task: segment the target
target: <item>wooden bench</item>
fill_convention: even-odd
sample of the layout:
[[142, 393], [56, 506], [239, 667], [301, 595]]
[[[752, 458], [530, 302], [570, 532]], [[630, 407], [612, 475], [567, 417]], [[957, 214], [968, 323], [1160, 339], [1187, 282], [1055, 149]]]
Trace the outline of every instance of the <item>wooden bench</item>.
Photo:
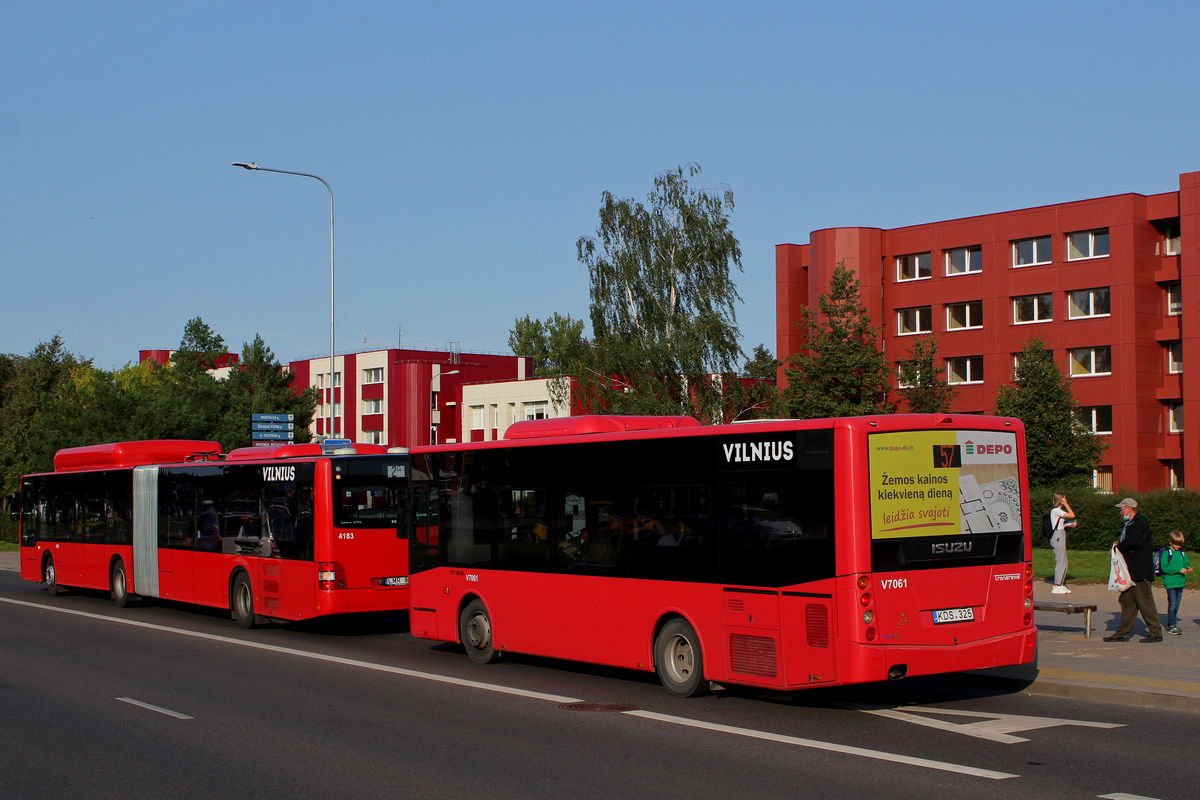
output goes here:
[[1035, 611], [1052, 611], [1070, 614], [1082, 612], [1085, 617], [1085, 636], [1090, 639], [1091, 627], [1091, 613], [1097, 610], [1097, 606], [1092, 604], [1064, 602], [1035, 601], [1033, 607]]

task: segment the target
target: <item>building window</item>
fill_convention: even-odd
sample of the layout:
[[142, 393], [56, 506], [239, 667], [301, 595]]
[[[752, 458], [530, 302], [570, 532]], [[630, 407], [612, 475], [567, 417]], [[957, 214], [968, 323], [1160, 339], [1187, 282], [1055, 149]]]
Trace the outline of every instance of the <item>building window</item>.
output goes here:
[[375, 444], [383, 444], [382, 431], [368, 431], [364, 433], [366, 443]]
[[1013, 241], [1013, 267], [1021, 267], [1042, 264], [1047, 264], [1051, 262], [1051, 236]]
[[1110, 466], [1099, 466], [1093, 473], [1093, 486], [1098, 492], [1110, 494], [1113, 492], [1113, 468]]
[[1090, 433], [1107, 435], [1112, 433], [1112, 406], [1088, 406], [1078, 408], [1077, 415], [1080, 422]]
[[983, 357], [979, 356], [947, 358], [948, 382], [952, 384], [960, 384], [983, 383]]
[[1163, 343], [1167, 354], [1167, 372], [1173, 374], [1181, 373], [1183, 370], [1183, 349], [1181, 341]]
[[932, 306], [923, 306], [913, 308], [899, 309], [897, 313], [898, 319], [898, 334], [903, 335], [926, 333], [932, 332]]
[[1108, 287], [1082, 290], [1068, 293], [1068, 318], [1073, 319], [1100, 316], [1108, 316], [1110, 312], [1110, 291]]
[[383, 413], [382, 399], [363, 400], [363, 414], [378, 414]]
[[539, 401], [537, 402], [529, 402], [524, 404], [524, 420], [542, 420], [548, 418], [548, 401]]
[[1167, 255], [1178, 255], [1181, 251], [1180, 243], [1181, 237], [1181, 226], [1180, 222], [1177, 221], [1168, 223], [1164, 227], [1164, 253]]
[[1111, 374], [1111, 346], [1089, 348], [1079, 348], [1070, 350], [1070, 372], [1073, 377], [1091, 375], [1106, 375]]
[[1184, 477], [1184, 466], [1182, 460], [1168, 460], [1166, 464], [1169, 474], [1169, 484], [1171, 489], [1176, 490], [1185, 488]]
[[1049, 321], [1053, 320], [1052, 301], [1052, 294], [1046, 294], [1030, 295], [1013, 298], [1014, 322], [1020, 324]]
[[1182, 401], [1167, 401], [1166, 406], [1168, 421], [1168, 429], [1170, 433], [1181, 433], [1183, 430], [1183, 405]]
[[482, 404], [477, 406], [470, 406], [471, 418], [471, 426], [472, 430], [483, 430], [485, 426], [485, 410]]
[[904, 281], [928, 278], [932, 276], [932, 264], [930, 251], [925, 253], [905, 255], [896, 258], [897, 272], [897, 281]]
[[1068, 251], [1068, 260], [1075, 260], [1100, 257], [1109, 255], [1109, 235], [1108, 228], [1067, 234]]
[[341, 401], [334, 401], [332, 408], [332, 413], [333, 417], [337, 418], [341, 418]]
[[955, 275], [982, 271], [982, 248], [979, 244], [969, 247], [946, 250], [946, 275]]
[[365, 369], [363, 371], [363, 384], [374, 383], [382, 383], [384, 379], [383, 376], [383, 370], [382, 366], [377, 368]]
[[1182, 291], [1180, 282], [1173, 282], [1166, 285], [1165, 289], [1166, 297], [1167, 315], [1180, 315], [1182, 312]]
[[946, 305], [947, 315], [947, 330], [952, 330], [974, 328], [980, 328], [983, 324], [983, 317], [982, 312], [983, 304], [981, 300], [967, 303], [953, 304]]

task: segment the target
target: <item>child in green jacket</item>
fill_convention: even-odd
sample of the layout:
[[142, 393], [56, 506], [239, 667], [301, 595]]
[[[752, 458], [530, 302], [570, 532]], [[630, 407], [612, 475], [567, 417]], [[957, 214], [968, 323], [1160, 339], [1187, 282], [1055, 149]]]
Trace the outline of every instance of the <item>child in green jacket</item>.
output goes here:
[[1160, 567], [1163, 577], [1163, 584], [1167, 591], [1168, 605], [1168, 617], [1166, 625], [1167, 632], [1174, 635], [1182, 634], [1177, 625], [1179, 609], [1187, 574], [1193, 571], [1186, 553], [1183, 549], [1184, 535], [1178, 530], [1170, 532], [1168, 536], [1169, 546], [1160, 556]]

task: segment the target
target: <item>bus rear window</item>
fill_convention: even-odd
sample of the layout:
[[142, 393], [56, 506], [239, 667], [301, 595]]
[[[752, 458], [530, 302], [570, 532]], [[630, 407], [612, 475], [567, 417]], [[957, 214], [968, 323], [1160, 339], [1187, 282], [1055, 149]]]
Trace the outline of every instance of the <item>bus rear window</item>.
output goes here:
[[351, 457], [332, 460], [333, 494], [334, 527], [353, 528], [396, 528], [401, 514], [407, 512], [409, 497], [407, 488], [409, 463], [408, 456], [388, 456], [384, 457]]
[[869, 436], [872, 567], [877, 571], [1009, 562], [1022, 558], [1022, 509], [1016, 433], [1000, 431], [954, 430], [920, 430], [876, 433]]

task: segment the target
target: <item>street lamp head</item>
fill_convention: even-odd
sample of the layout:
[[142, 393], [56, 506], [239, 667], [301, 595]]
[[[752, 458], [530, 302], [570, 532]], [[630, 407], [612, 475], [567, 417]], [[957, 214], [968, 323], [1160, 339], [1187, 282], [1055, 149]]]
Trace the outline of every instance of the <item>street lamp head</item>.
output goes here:
[[247, 163], [243, 162], [234, 162], [231, 166], [241, 167], [247, 170], [257, 170], [261, 168], [254, 162]]
[[460, 370], [453, 370], [439, 373], [440, 376], [454, 375], [460, 373]]

